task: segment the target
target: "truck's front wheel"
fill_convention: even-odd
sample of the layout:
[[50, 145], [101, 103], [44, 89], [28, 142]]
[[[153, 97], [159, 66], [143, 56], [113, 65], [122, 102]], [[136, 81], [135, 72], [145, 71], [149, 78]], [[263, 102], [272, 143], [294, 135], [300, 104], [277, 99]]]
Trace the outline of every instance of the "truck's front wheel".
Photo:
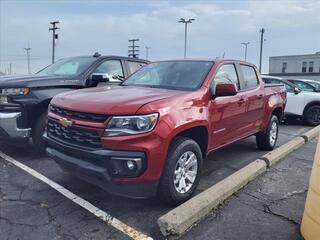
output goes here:
[[277, 140], [278, 136], [279, 126], [279, 122], [278, 118], [274, 115], [272, 115], [267, 128], [266, 131], [258, 133], [256, 136], [256, 142], [259, 149], [264, 150], [273, 150], [276, 145]]
[[191, 197], [195, 190], [199, 182], [200, 177], [201, 173], [202, 161], [202, 155], [201, 150], [198, 144], [193, 140], [189, 138], [183, 137], [176, 137], [171, 146], [169, 152], [168, 156], [162, 177], [160, 182], [158, 191], [161, 198], [168, 203], [176, 205], [181, 203], [187, 200]]
[[43, 138], [43, 136], [45, 129], [47, 114], [47, 112], [46, 112], [42, 114], [41, 114], [39, 118], [36, 121], [32, 129], [32, 140], [35, 148], [38, 153], [44, 153], [44, 152], [46, 148], [46, 143]]

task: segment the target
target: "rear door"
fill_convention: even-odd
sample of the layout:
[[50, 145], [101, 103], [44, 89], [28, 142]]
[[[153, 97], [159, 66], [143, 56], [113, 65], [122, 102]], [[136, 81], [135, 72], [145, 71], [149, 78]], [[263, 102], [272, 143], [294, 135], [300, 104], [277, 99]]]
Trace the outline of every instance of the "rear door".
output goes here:
[[264, 88], [260, 84], [257, 72], [253, 66], [244, 64], [239, 64], [238, 67], [240, 70], [241, 75], [240, 82], [240, 92], [246, 96], [246, 110], [245, 108], [246, 114], [243, 120], [245, 122], [244, 127], [242, 131], [244, 135], [249, 135], [253, 132], [255, 132], [260, 129], [260, 127], [263, 121], [264, 113]]
[[[234, 96], [218, 97], [211, 100], [210, 109], [209, 109], [211, 117], [211, 140], [210, 149], [214, 149], [220, 147], [237, 139], [239, 135], [239, 131], [243, 128], [243, 122], [241, 119], [245, 118], [245, 100], [241, 94]], [[233, 63], [221, 65], [212, 81], [211, 86], [212, 91], [214, 91], [215, 87], [218, 83], [232, 83], [236, 84], [238, 90], [240, 85], [238, 74], [235, 66]]]

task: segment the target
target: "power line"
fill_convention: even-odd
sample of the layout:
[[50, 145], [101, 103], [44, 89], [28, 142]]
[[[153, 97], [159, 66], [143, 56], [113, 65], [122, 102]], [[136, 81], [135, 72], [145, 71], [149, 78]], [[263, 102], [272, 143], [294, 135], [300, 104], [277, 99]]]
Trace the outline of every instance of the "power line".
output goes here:
[[141, 39], [131, 39], [127, 41], [131, 44], [133, 45], [129, 45], [128, 48], [128, 57], [137, 58], [139, 57], [139, 46], [138, 46], [134, 44], [140, 40]]
[[61, 29], [55, 26], [61, 22], [57, 21], [54, 21], [49, 23], [52, 24], [52, 28], [49, 28], [49, 31], [52, 31], [52, 63], [54, 63], [55, 59], [55, 39], [58, 39], [58, 34], [55, 33], [56, 30]]

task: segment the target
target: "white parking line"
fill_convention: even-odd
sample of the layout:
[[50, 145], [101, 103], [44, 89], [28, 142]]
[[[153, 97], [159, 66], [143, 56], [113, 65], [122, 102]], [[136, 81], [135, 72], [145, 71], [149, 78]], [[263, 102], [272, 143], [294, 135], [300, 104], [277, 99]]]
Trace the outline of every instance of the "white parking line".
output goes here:
[[31, 168], [14, 159], [0, 151], [0, 157], [9, 162], [13, 164], [23, 170], [45, 183], [69, 199], [80, 206], [93, 214], [109, 225], [115, 228], [135, 240], [152, 240], [152, 238], [127, 225], [121, 221], [100, 209], [96, 207], [89, 202], [71, 192], [62, 186], [49, 179], [43, 175]]

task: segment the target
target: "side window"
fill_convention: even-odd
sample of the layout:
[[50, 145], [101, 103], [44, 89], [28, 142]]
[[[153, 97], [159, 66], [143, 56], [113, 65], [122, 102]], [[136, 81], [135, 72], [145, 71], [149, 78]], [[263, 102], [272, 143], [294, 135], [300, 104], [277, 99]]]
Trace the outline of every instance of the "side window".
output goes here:
[[103, 62], [94, 70], [93, 74], [94, 73], [105, 73], [109, 75], [110, 77], [110, 81], [115, 80], [113, 81], [118, 81], [118, 80], [112, 79], [112, 76], [118, 75], [123, 76], [125, 76], [124, 75], [121, 62], [120, 60], [107, 60]]
[[130, 74], [134, 73], [135, 72], [141, 68], [142, 67], [146, 65], [145, 63], [140, 62], [128, 61], [128, 66]]
[[294, 81], [294, 85], [295, 84], [302, 90], [312, 92], [314, 91], [314, 88], [310, 85], [306, 83], [299, 81]]
[[241, 89], [244, 90], [254, 88], [259, 84], [258, 78], [255, 70], [253, 67], [245, 65], [240, 65], [241, 71], [242, 69], [243, 77], [243, 86], [241, 86]]
[[212, 83], [213, 85], [214, 83], [214, 88], [219, 83], [234, 83], [237, 87], [239, 90], [239, 82], [238, 77], [234, 64], [226, 64], [221, 66], [216, 74]]
[[289, 92], [294, 93], [294, 87], [293, 87], [290, 85], [286, 83], [283, 83], [288, 93]]

